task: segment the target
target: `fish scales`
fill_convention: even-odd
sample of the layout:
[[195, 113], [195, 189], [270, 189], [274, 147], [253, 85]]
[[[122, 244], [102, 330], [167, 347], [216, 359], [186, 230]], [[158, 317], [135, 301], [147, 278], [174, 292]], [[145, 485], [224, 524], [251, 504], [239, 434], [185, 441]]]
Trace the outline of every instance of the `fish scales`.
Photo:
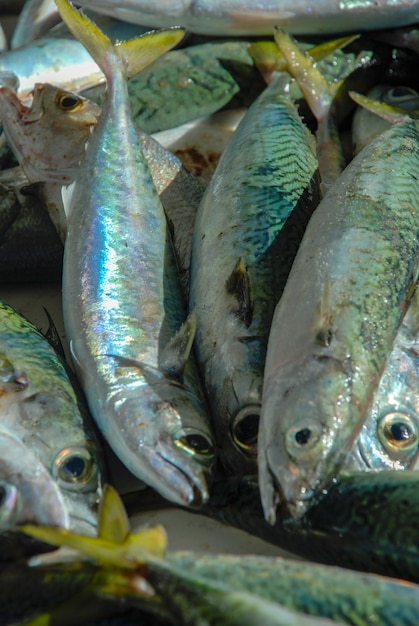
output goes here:
[[[82, 175], [76, 180], [65, 248], [63, 271], [63, 299], [64, 319], [71, 352], [93, 415], [109, 444], [132, 473], [153, 486], [167, 498], [183, 504], [197, 504], [208, 498], [205, 475], [208, 469], [208, 453], [213, 451], [204, 401], [187, 374], [193, 367], [185, 368], [183, 383], [176, 371], [172, 374], [159, 366], [163, 349], [179, 328], [178, 320], [182, 315], [182, 302], [179, 285], [175, 279], [175, 263], [167, 232], [165, 215], [140, 145], [129, 107], [124, 63], [103, 35], [73, 8], [66, 18], [82, 25], [82, 42], [91, 48], [107, 77], [108, 89], [97, 126], [88, 145]], [[162, 52], [180, 39], [181, 32], [151, 34], [164, 40], [156, 48]], [[189, 444], [206, 442], [203, 454]], [[67, 2], [59, 1], [60, 10], [70, 11]], [[192, 439], [188, 439], [188, 433], [193, 430]]]
[[[303, 125], [292, 101], [284, 91], [288, 83], [288, 76], [278, 75], [247, 112], [225, 150], [198, 209], [192, 246], [190, 305], [197, 315], [196, 349], [214, 416], [214, 427], [225, 466], [243, 474], [256, 467], [255, 442], [261, 397], [263, 372], [268, 332], [275, 304], [280, 296], [306, 223], [318, 199], [317, 163], [311, 144], [311, 136]], [[237, 430], [243, 430], [243, 437], [237, 437]]]
[[265, 375], [259, 455], [260, 485], [266, 516], [273, 521], [276, 503], [281, 491], [295, 516], [301, 515], [319, 489], [327, 487], [361, 428], [365, 413], [384, 366], [406, 306], [409, 286], [417, 279], [419, 233], [418, 130], [411, 120], [395, 125], [366, 147], [350, 164], [320, 204], [308, 226], [282, 297], [276, 309], [270, 335]]

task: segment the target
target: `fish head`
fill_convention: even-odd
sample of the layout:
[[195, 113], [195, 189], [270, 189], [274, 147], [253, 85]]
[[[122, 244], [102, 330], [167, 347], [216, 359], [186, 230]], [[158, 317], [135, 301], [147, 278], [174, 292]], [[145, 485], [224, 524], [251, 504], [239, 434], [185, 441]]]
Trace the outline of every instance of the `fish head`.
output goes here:
[[3, 531], [16, 528], [19, 524], [28, 523], [44, 524], [69, 528], [69, 520], [67, 510], [60, 491], [48, 470], [44, 467], [34, 453], [17, 438], [3, 429], [0, 433], [0, 530]]
[[105, 438], [123, 462], [133, 474], [154, 488], [165, 497], [184, 506], [199, 507], [208, 500], [207, 478], [211, 475], [215, 460], [215, 448], [211, 432], [206, 424], [206, 408], [194, 394], [176, 380], [170, 380], [155, 368], [142, 368], [148, 384], [129, 388], [125, 387], [111, 397], [109, 408], [117, 417], [111, 430], [104, 429]]
[[56, 380], [52, 391], [47, 388], [47, 384], [44, 380], [43, 389], [35, 393], [30, 393], [26, 399], [20, 401], [18, 405], [18, 415], [14, 422], [15, 431], [19, 428], [19, 433], [23, 441], [34, 453], [47, 469], [60, 492], [68, 512], [70, 529], [92, 535], [96, 533], [98, 520], [98, 508], [102, 493], [105, 471], [103, 454], [85, 407], [79, 403], [76, 395], [70, 386], [59, 385]]
[[32, 103], [27, 106], [21, 102], [14, 91], [6, 87], [0, 88], [0, 114], [7, 139], [18, 161], [30, 182], [56, 182], [67, 183], [73, 179], [85, 151], [85, 145], [90, 135], [91, 129], [96, 125], [100, 112], [100, 107], [87, 99], [46, 83], [36, 83], [32, 93]]
[[278, 377], [271, 376], [266, 380], [263, 394], [258, 455], [260, 489], [265, 516], [273, 523], [275, 519], [275, 509], [279, 501], [284, 500], [292, 516], [297, 519], [302, 517], [315, 500], [316, 496], [330, 484], [334, 477], [340, 462], [345, 456], [357, 433], [355, 426], [351, 427], [355, 408], [351, 402], [350, 375], [345, 365], [335, 358], [324, 357], [320, 359], [316, 357], [297, 367], [293, 364], [286, 364]]

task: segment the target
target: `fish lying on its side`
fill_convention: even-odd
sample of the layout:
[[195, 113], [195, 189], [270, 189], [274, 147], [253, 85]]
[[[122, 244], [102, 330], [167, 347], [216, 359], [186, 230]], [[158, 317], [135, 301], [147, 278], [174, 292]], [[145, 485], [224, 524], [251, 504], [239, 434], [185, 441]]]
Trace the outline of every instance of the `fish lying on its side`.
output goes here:
[[[0, 303], [0, 439], [2, 443], [2, 482], [8, 482], [7, 464], [13, 449], [15, 456], [13, 465], [23, 469], [14, 471], [20, 478], [20, 482], [11, 481], [15, 488], [7, 491], [3, 503], [3, 510], [9, 506], [7, 523], [20, 521], [22, 505], [26, 516], [30, 515], [30, 505], [25, 503], [25, 498], [29, 497], [35, 511], [40, 511], [52, 489], [56, 493], [55, 500], [59, 500], [65, 521], [59, 520], [60, 524], [92, 535], [96, 532], [98, 505], [101, 496], [104, 467], [99, 445], [87, 413], [73, 387], [63, 363], [45, 337], [27, 320], [5, 303]], [[38, 487], [41, 479], [45, 485], [45, 494]], [[28, 476], [34, 485], [27, 492]], [[45, 516], [52, 506], [45, 506]], [[45, 474], [52, 486], [47, 487]]]
[[197, 326], [195, 346], [214, 416], [214, 428], [222, 460], [226, 468], [240, 474], [252, 473], [256, 470], [257, 438], [268, 332], [275, 305], [281, 294], [306, 224], [319, 199], [319, 183], [313, 138], [300, 119], [295, 106], [287, 92], [289, 75], [279, 73], [248, 110], [223, 153], [197, 212], [192, 246], [190, 308], [196, 312]]
[[405, 119], [378, 136], [354, 159], [327, 193], [310, 220], [281, 299], [276, 309], [270, 334], [265, 374], [259, 441], [260, 488], [266, 518], [274, 522], [277, 503], [284, 498], [294, 516], [301, 516], [311, 504], [316, 493], [327, 488], [339, 469], [359, 432], [411, 294], [411, 287], [418, 275], [419, 231], [419, 188], [417, 174], [419, 163], [419, 131], [413, 121]]
[[314, 3], [310, 3], [305, 0], [278, 0], [274, 1], [246, 0], [182, 0], [157, 2], [151, 7], [148, 0], [82, 0], [78, 3], [94, 10], [129, 21], [154, 27], [181, 26], [192, 32], [217, 35], [250, 35], [271, 34], [274, 27], [279, 26], [286, 28], [290, 32], [301, 34], [318, 34], [380, 29], [413, 24], [419, 21], [419, 8], [416, 0], [387, 0], [352, 2], [336, 2], [329, 0], [318, 0]]
[[184, 33], [179, 29], [157, 32], [114, 46], [96, 26], [64, 0], [56, 0], [62, 17], [96, 59], [106, 75], [108, 88], [101, 115], [87, 146], [86, 156], [74, 188], [64, 255], [63, 282], [63, 304], [65, 328], [75, 366], [88, 400], [93, 415], [110, 446], [132, 473], [171, 500], [188, 505], [199, 505], [208, 498], [206, 475], [215, 457], [206, 406], [201, 394], [195, 369], [187, 362], [194, 333], [193, 315], [182, 326], [183, 308], [171, 244], [167, 236], [166, 218], [140, 145], [129, 108], [126, 81], [127, 72], [138, 71], [179, 41]]

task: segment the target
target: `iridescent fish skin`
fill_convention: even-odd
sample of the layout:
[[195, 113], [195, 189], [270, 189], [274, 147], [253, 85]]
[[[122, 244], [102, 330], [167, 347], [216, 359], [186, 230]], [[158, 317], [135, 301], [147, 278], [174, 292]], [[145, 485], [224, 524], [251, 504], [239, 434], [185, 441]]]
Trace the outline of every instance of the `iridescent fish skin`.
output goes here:
[[130, 51], [137, 54], [139, 70], [178, 42], [184, 31], [175, 30], [156, 33], [114, 47], [98, 28], [63, 0], [57, 0], [60, 13], [93, 54], [107, 76], [108, 90], [100, 118], [88, 144], [81, 173], [75, 184], [65, 249], [63, 275], [63, 303], [65, 327], [73, 359], [93, 415], [109, 444], [130, 471], [170, 499], [182, 504], [199, 505], [208, 498], [206, 478], [214, 457], [206, 406], [196, 383], [197, 377], [192, 365], [186, 363], [193, 335], [193, 316], [180, 329], [184, 316], [171, 243], [167, 237], [166, 218], [140, 145], [129, 108], [126, 81], [126, 73], [131, 62]]
[[195, 347], [212, 409], [214, 427], [222, 461], [229, 471], [240, 475], [256, 471], [257, 437], [268, 332], [275, 305], [281, 294], [306, 223], [319, 200], [319, 183], [313, 138], [301, 122], [294, 104], [287, 93], [288, 75], [279, 73], [244, 116], [223, 153], [197, 212], [192, 246], [190, 308], [196, 312], [197, 324]]
[[283, 497], [295, 517], [301, 516], [310, 506], [316, 493], [327, 487], [337, 472], [359, 432], [405, 310], [411, 284], [417, 280], [419, 241], [419, 186], [417, 178], [419, 134], [414, 122], [406, 119], [379, 136], [356, 157], [326, 194], [309, 223], [281, 299], [276, 308], [270, 334], [265, 374], [259, 441], [260, 490], [266, 517], [273, 523], [278, 501]]
[[36, 458], [39, 471], [47, 472], [61, 497], [67, 518], [65, 525], [89, 534], [94, 534], [97, 522], [97, 508], [101, 496], [104, 465], [99, 446], [87, 413], [75, 391], [63, 363], [45, 337], [27, 320], [11, 307], [2, 302], [0, 306], [0, 387], [2, 392], [0, 399], [0, 431], [11, 432], [27, 451], [28, 464], [31, 457]]
[[156, 27], [179, 25], [192, 32], [217, 35], [250, 35], [271, 34], [274, 27], [279, 26], [297, 34], [315, 34], [345, 32], [357, 32], [361, 30], [375, 30], [413, 24], [419, 21], [419, 9], [416, 0], [377, 0], [360, 0], [356, 2], [338, 2], [331, 0], [318, 0], [314, 3], [309, 3], [305, 0], [278, 0], [274, 1], [246, 0], [168, 0], [154, 4], [152, 8], [147, 0], [123, 0], [116, 3], [115, 0], [82, 0], [79, 4], [115, 17], [136, 23]]
[[413, 467], [418, 456], [419, 449], [419, 298], [417, 288], [395, 337], [391, 351], [360, 432], [349, 455], [342, 468], [346, 471], [375, 470], [384, 469], [405, 470]]

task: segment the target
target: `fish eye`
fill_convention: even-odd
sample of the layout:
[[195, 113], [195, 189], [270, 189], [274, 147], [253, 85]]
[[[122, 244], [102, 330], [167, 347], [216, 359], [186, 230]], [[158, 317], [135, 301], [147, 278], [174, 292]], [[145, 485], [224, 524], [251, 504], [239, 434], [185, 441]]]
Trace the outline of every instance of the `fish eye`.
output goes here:
[[292, 427], [286, 432], [285, 439], [287, 449], [290, 455], [299, 457], [299, 455], [312, 450], [321, 442], [321, 437], [322, 433], [320, 427], [315, 424], [311, 425], [300, 424]]
[[231, 427], [232, 435], [234, 443], [243, 451], [249, 455], [255, 456], [257, 452], [257, 446], [259, 426], [260, 416], [260, 405], [253, 405], [245, 407], [238, 412], [234, 418]]
[[383, 446], [390, 452], [398, 452], [409, 453], [418, 447], [418, 431], [417, 426], [412, 417], [407, 414], [396, 411], [391, 411], [383, 416], [379, 422], [377, 429], [379, 439]]
[[[70, 447], [61, 451], [57, 456], [53, 464], [53, 475], [58, 481], [62, 487], [75, 490], [81, 490], [93, 487], [92, 482], [96, 477], [96, 468], [91, 454], [86, 448], [80, 447]], [[96, 479], [94, 482], [94, 488], [96, 488]]]
[[393, 105], [404, 105], [412, 101], [412, 105], [416, 108], [418, 107], [418, 102], [419, 94], [413, 89], [409, 87], [400, 85], [392, 88], [383, 96], [383, 101], [388, 104]]
[[71, 112], [76, 110], [80, 108], [82, 104], [82, 100], [75, 95], [68, 92], [63, 92], [59, 91], [55, 97], [55, 103], [58, 108], [63, 111], [67, 112]]
[[195, 429], [189, 428], [183, 428], [180, 437], [173, 438], [176, 446], [195, 456], [200, 456], [204, 460], [212, 461], [215, 455], [213, 443], [207, 435]]

